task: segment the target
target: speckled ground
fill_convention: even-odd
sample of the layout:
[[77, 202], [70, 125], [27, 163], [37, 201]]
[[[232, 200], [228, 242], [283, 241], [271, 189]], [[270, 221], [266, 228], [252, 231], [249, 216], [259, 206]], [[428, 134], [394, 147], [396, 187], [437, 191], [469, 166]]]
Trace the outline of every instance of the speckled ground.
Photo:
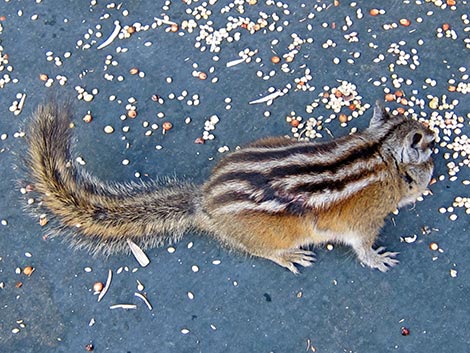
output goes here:
[[[0, 1], [0, 327], [0, 352], [82, 352], [91, 344], [96, 352], [467, 352], [470, 342], [468, 323], [470, 290], [469, 231], [469, 168], [470, 18], [468, 1], [263, 1], [148, 1]], [[179, 176], [201, 184], [222, 154], [254, 139], [271, 135], [287, 135], [298, 138], [327, 139], [367, 125], [375, 99], [384, 99], [388, 108], [425, 121], [440, 134], [434, 183], [422, 201], [388, 218], [379, 243], [399, 252], [400, 265], [385, 274], [362, 267], [347, 247], [317, 248], [318, 262], [297, 276], [267, 261], [228, 253], [211, 240], [191, 234], [175, 246], [146, 251], [152, 263], [142, 269], [132, 256], [92, 257], [84, 251], [73, 251], [58, 238], [46, 239], [37, 219], [22, 211], [29, 198], [20, 192], [27, 184], [19, 171], [24, 150], [24, 132], [28, 117], [38, 103], [53, 95], [73, 100], [76, 111], [74, 152], [86, 169], [102, 179], [122, 181]], [[114, 275], [106, 296], [98, 303], [92, 289], [95, 282], [105, 282], [110, 268]], [[134, 310], [110, 309], [111, 304], [137, 304]], [[152, 311], [133, 293], [144, 293], [153, 307]], [[29, 277], [22, 272], [29, 265], [34, 269]], [[112, 127], [113, 133], [104, 133], [105, 126]], [[267, 96], [269, 101], [250, 104]], [[81, 120], [89, 113], [92, 122]]]

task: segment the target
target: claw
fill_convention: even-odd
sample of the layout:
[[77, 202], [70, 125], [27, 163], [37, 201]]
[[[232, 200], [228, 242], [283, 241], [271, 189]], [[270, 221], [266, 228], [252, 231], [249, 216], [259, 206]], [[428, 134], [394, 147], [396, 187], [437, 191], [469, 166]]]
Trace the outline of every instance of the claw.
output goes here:
[[288, 269], [295, 274], [299, 274], [299, 271], [295, 265], [299, 265], [304, 267], [308, 267], [312, 265], [315, 261], [314, 252], [300, 249], [290, 249], [282, 251], [276, 255], [272, 256], [266, 257], [276, 263]]
[[385, 247], [380, 247], [375, 250], [371, 248], [360, 256], [360, 260], [363, 264], [368, 266], [372, 268], [375, 268], [382, 272], [386, 272], [392, 267], [396, 266], [399, 262], [395, 257], [400, 253], [396, 252], [391, 252], [385, 251]]

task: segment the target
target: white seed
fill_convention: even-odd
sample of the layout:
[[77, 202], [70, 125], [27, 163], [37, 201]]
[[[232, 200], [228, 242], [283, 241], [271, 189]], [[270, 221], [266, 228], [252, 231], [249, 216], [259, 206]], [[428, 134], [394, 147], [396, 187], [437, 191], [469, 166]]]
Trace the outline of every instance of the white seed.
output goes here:
[[88, 93], [84, 93], [83, 98], [83, 100], [87, 102], [91, 102], [92, 101], [94, 97], [93, 95]]
[[114, 128], [112, 126], [108, 125], [104, 127], [104, 132], [108, 134], [110, 134], [114, 132]]

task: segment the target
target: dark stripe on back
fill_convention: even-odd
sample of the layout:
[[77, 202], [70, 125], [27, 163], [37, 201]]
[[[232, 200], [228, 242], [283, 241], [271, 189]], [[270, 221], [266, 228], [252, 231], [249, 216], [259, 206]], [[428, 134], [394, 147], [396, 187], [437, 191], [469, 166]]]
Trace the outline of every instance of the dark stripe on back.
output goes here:
[[329, 181], [314, 183], [306, 183], [300, 184], [289, 190], [288, 192], [294, 194], [298, 194], [307, 193], [311, 194], [323, 192], [327, 191], [334, 192], [341, 192], [346, 188], [348, 184], [362, 180], [367, 179], [376, 172], [384, 169], [385, 165], [372, 171], [365, 171], [347, 176], [337, 181]]
[[294, 175], [309, 174], [318, 174], [326, 172], [335, 173], [340, 169], [359, 160], [369, 158], [377, 152], [379, 146], [378, 142], [373, 144], [353, 150], [343, 157], [332, 162], [328, 162], [302, 165], [295, 164], [286, 166], [280, 165], [271, 169], [267, 169], [265, 173], [261, 172], [253, 172], [247, 171], [233, 172], [222, 174], [209, 182], [212, 185], [220, 184], [231, 180], [245, 180], [251, 183], [251, 185], [257, 188], [261, 188], [270, 181], [276, 178], [282, 178]]
[[[280, 212], [285, 211], [291, 214], [302, 215], [306, 210], [304, 203], [305, 200], [297, 197], [291, 197], [288, 195], [279, 196], [281, 195], [276, 194], [274, 190], [270, 188], [265, 195], [262, 196], [261, 200], [254, 200], [249, 194], [237, 191], [231, 191], [218, 196], [212, 199], [212, 203], [218, 207], [222, 207], [225, 205], [230, 204], [236, 202], [240, 202], [247, 201], [252, 202], [255, 206], [259, 205], [264, 202], [268, 202], [274, 200], [284, 207], [282, 210], [273, 210], [272, 213], [276, 213]], [[248, 209], [245, 211], [250, 212], [257, 210]], [[264, 213], [265, 212], [270, 210], [263, 209]]]
[[287, 157], [296, 154], [304, 154], [308, 155], [328, 152], [338, 146], [338, 140], [332, 140], [332, 141], [321, 143], [294, 144], [285, 146], [281, 149], [275, 147], [268, 151], [249, 151], [242, 149], [226, 157], [222, 160], [220, 165], [221, 167], [227, 164], [242, 162], [261, 162], [267, 160], [274, 160]]
[[330, 163], [299, 165], [280, 166], [272, 168], [271, 172], [268, 175], [269, 178], [285, 177], [290, 175], [311, 174], [318, 174], [326, 172], [335, 173], [342, 168], [359, 160], [364, 160], [373, 156], [378, 151], [378, 144], [371, 144], [368, 148], [364, 148], [353, 150], [348, 154], [342, 158]]

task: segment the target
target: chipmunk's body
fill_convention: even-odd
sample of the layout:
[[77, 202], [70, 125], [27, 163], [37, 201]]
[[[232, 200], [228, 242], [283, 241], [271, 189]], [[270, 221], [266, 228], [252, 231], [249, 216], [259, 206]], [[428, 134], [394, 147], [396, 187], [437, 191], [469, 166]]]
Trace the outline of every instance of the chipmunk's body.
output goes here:
[[350, 245], [364, 264], [383, 271], [396, 264], [395, 253], [374, 250], [372, 246], [387, 215], [398, 207], [414, 201], [426, 188], [431, 178], [433, 166], [431, 157], [434, 134], [420, 123], [400, 116], [390, 117], [380, 105], [376, 106], [369, 128], [362, 132], [322, 143], [299, 142], [284, 138], [270, 138], [253, 143], [227, 156], [216, 166], [207, 182], [202, 186], [187, 184], [130, 184], [102, 183], [69, 163], [70, 115], [66, 107], [50, 104], [39, 107], [34, 116], [28, 135], [30, 159], [29, 166], [35, 189], [41, 196], [42, 203], [60, 223], [53, 231], [71, 234], [74, 244], [107, 253], [127, 249], [126, 240], [130, 239], [144, 247], [157, 246], [169, 240], [176, 241], [190, 229], [210, 234], [229, 248], [269, 259], [297, 273], [296, 265], [308, 266], [314, 261], [313, 252], [300, 249], [310, 244], [336, 242]]

